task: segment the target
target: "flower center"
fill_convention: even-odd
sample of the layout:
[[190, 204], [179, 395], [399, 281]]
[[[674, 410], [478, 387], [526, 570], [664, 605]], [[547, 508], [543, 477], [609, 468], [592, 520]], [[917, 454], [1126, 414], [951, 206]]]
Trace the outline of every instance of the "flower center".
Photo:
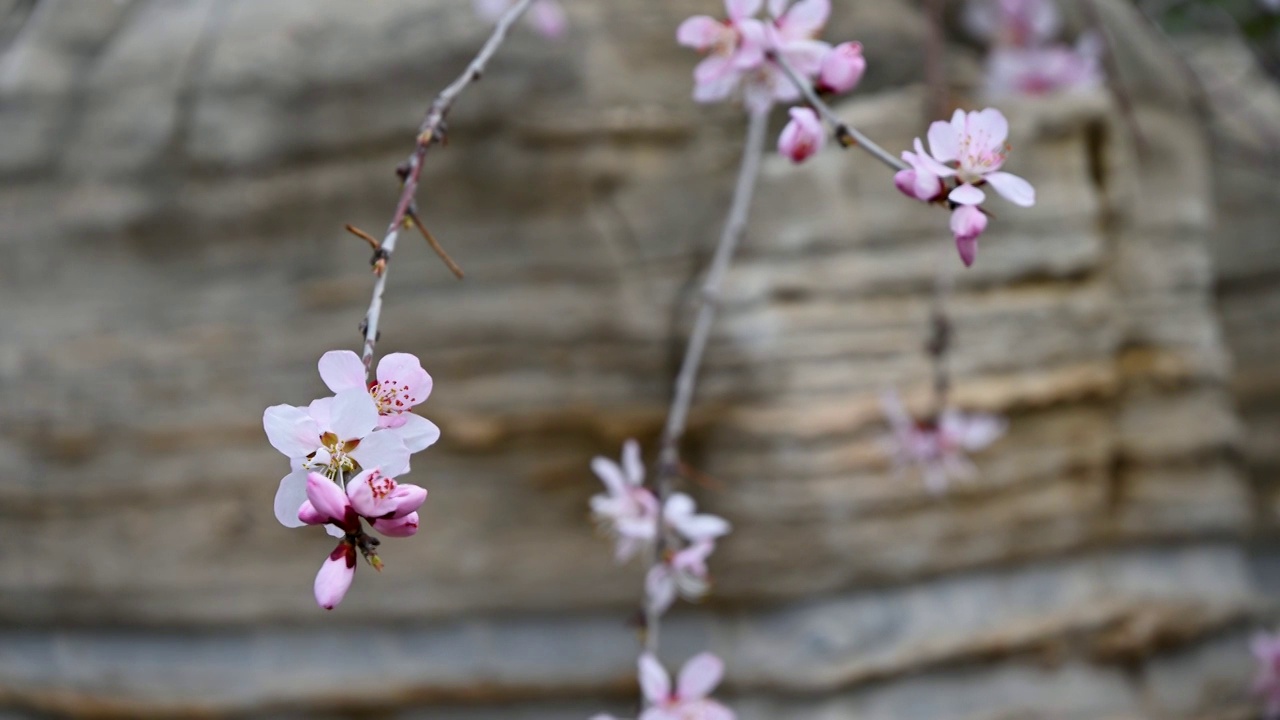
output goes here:
[[409, 387], [407, 383], [402, 383], [398, 385], [394, 382], [387, 381], [383, 382], [375, 381], [370, 384], [369, 390], [377, 405], [380, 414], [385, 415], [399, 414], [406, 411], [418, 402], [417, 398], [409, 395]]

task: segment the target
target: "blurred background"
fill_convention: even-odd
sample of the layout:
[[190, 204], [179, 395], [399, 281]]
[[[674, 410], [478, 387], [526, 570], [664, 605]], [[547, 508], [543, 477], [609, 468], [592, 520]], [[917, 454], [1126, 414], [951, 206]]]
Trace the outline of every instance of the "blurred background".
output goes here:
[[[310, 583], [332, 541], [317, 529], [286, 531], [272, 518], [272, 496], [288, 465], [261, 432], [266, 405], [306, 403], [325, 392], [314, 365], [325, 350], [356, 347], [370, 288], [368, 249], [341, 230], [345, 222], [378, 232], [393, 212], [401, 163], [429, 100], [462, 69], [489, 31], [466, 0], [7, 0], [0, 3], [0, 467], [0, 718], [346, 718], [540, 720], [634, 713], [638, 566], [619, 567], [587, 517], [587, 499], [601, 489], [587, 462], [635, 436], [651, 451], [662, 422], [696, 279], [723, 222], [744, 129], [741, 109], [690, 101], [693, 54], [672, 41], [684, 16], [722, 13], [715, 0], [566, 0], [568, 32], [552, 42], [521, 26], [451, 115], [449, 146], [431, 151], [418, 200], [426, 223], [468, 273], [459, 283], [415, 236], [404, 235], [390, 272], [380, 352], [415, 352], [435, 378], [435, 394], [418, 410], [443, 428], [442, 442], [415, 458], [411, 480], [431, 489], [419, 537], [385, 544], [383, 574], [364, 566], [340, 609], [317, 610]], [[1270, 15], [1252, 3], [1063, 3], [1066, 37], [1103, 25], [1112, 88], [995, 99], [1014, 127], [1008, 169], [1033, 181], [1041, 199], [1031, 211], [999, 205], [975, 267], [961, 272], [941, 214], [897, 196], [886, 170], [860, 153], [829, 150], [799, 168], [771, 153], [708, 358], [685, 453], [705, 479], [685, 489], [736, 526], [712, 561], [716, 589], [702, 605], [677, 607], [662, 635], [669, 667], [706, 648], [727, 659], [722, 696], [746, 720], [935, 720], [1256, 718], [1248, 637], [1266, 623], [1280, 572], [1276, 468], [1280, 463], [1280, 264], [1275, 153], [1280, 124]], [[921, 409], [930, 380], [923, 344], [937, 262], [956, 263], [954, 397], [960, 407], [1006, 414], [1009, 434], [975, 459], [983, 476], [938, 498], [888, 464], [878, 394], [892, 386]], [[836, 0], [825, 39], [863, 41], [870, 69], [839, 112], [894, 152], [928, 128], [924, 10], [911, 0]], [[984, 107], [983, 52], [948, 7], [944, 70], [948, 105]]]

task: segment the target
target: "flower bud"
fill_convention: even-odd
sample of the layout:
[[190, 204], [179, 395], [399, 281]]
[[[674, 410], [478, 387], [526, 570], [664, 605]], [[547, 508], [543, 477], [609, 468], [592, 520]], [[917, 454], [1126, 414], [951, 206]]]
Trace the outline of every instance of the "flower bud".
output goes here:
[[858, 42], [847, 42], [836, 46], [824, 55], [820, 67], [818, 82], [819, 89], [835, 93], [845, 93], [855, 88], [862, 78], [866, 68], [866, 60], [862, 53], [862, 45]]
[[954, 210], [951, 219], [951, 228], [955, 238], [960, 257], [966, 266], [971, 266], [976, 258], [977, 248], [977, 239], [986, 229], [988, 222], [987, 216], [977, 206], [967, 205], [961, 205]]
[[825, 142], [825, 132], [822, 124], [815, 112], [808, 108], [792, 108], [790, 111], [791, 119], [780, 134], [778, 144], [779, 153], [791, 159], [793, 163], [801, 163], [822, 148]]

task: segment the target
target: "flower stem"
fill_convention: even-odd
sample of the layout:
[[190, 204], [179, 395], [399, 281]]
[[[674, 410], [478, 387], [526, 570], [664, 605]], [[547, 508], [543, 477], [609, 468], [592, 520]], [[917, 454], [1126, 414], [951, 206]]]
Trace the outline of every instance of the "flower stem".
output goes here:
[[[750, 113], [742, 160], [729, 212], [700, 292], [700, 304], [674, 386], [674, 392], [662, 438], [657, 468], [655, 493], [658, 499], [657, 528], [653, 566], [662, 563], [666, 547], [664, 528], [664, 506], [680, 469], [679, 445], [686, 428], [688, 416], [695, 392], [697, 378], [721, 298], [721, 287], [736, 250], [744, 234], [765, 145], [768, 111], [764, 110]], [[661, 616], [646, 600], [644, 607], [646, 625], [645, 650], [656, 655], [659, 645]]]
[[804, 80], [779, 53], [772, 53], [769, 59], [778, 65], [790, 81], [802, 93], [806, 100], [833, 129], [834, 137], [843, 148], [859, 147], [894, 171], [909, 169], [907, 165], [884, 149], [858, 130], [844, 122], [827, 103], [818, 96], [811, 83]]
[[[442, 140], [446, 131], [445, 120], [457, 97], [469, 86], [481, 78], [485, 68], [504, 40], [511, 26], [532, 4], [533, 0], [517, 0], [498, 21], [487, 41], [461, 74], [433, 100], [419, 128], [416, 146], [407, 163], [403, 177], [402, 190], [385, 236], [379, 246], [387, 264], [395, 248], [396, 240], [414, 200], [427, 150], [434, 143]], [[378, 339], [383, 296], [386, 286], [387, 274], [386, 269], [376, 277], [369, 306], [362, 325], [364, 337], [362, 357], [367, 373], [371, 370], [375, 344]]]

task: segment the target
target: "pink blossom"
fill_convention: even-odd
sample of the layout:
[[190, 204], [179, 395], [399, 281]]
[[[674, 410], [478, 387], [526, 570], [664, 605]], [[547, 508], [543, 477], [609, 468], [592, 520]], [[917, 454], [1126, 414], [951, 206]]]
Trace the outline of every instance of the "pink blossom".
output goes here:
[[826, 137], [825, 128], [813, 109], [792, 107], [790, 111], [791, 118], [779, 136], [778, 147], [780, 154], [791, 159], [793, 163], [801, 163], [823, 147]]
[[909, 197], [926, 202], [934, 202], [942, 197], [945, 189], [941, 179], [931, 170], [932, 166], [923, 159], [926, 154], [918, 137], [915, 141], [915, 152], [906, 151], [902, 152], [902, 158], [910, 165], [910, 169], [899, 171], [894, 178], [895, 185], [901, 192]]
[[966, 7], [964, 20], [970, 31], [980, 38], [998, 44], [1015, 47], [1030, 47], [1051, 39], [1058, 33], [1061, 25], [1061, 17], [1053, 0], [971, 0]]
[[714, 550], [714, 541], [704, 540], [671, 554], [667, 561], [653, 565], [646, 577], [646, 590], [649, 606], [655, 613], [662, 614], [668, 610], [677, 596], [690, 600], [696, 600], [704, 596], [709, 589], [707, 559]]
[[1266, 717], [1270, 720], [1280, 719], [1280, 634], [1259, 633], [1252, 639], [1251, 650], [1258, 663], [1258, 668], [1252, 691], [1266, 702]]
[[440, 438], [440, 430], [434, 423], [410, 412], [412, 408], [425, 401], [430, 394], [433, 386], [432, 378], [422, 367], [417, 357], [407, 353], [394, 353], [384, 356], [378, 363], [374, 382], [366, 383], [366, 370], [359, 356], [348, 350], [325, 352], [318, 364], [321, 378], [334, 394], [356, 389], [366, 389], [378, 406], [378, 427], [395, 430], [411, 453], [416, 453], [435, 443]]
[[945, 491], [951, 479], [972, 479], [977, 471], [966, 455], [985, 449], [1004, 434], [1008, 424], [1002, 419], [993, 415], [961, 413], [953, 410], [946, 410], [937, 418], [917, 421], [908, 414], [897, 395], [891, 391], [882, 395], [882, 407], [893, 431], [892, 453], [897, 466], [915, 466], [921, 469], [927, 489], [938, 494]]
[[977, 239], [985, 230], [988, 224], [988, 219], [985, 213], [975, 205], [959, 205], [952, 212], [950, 225], [956, 242], [959, 254], [966, 267], [972, 266], [977, 254]]
[[[772, 19], [764, 25], [764, 38], [766, 50], [781, 57], [801, 78], [812, 81], [819, 76], [824, 58], [833, 50], [829, 44], [817, 39], [830, 14], [830, 0], [800, 0], [792, 5], [789, 0], [769, 0], [769, 13]], [[745, 81], [744, 96], [747, 107], [756, 111], [766, 109], [774, 102], [789, 103], [801, 99], [802, 93], [786, 75], [780, 66], [767, 58], [748, 74]]]
[[719, 683], [723, 675], [723, 664], [719, 658], [710, 653], [702, 653], [691, 658], [680, 671], [674, 690], [671, 685], [671, 678], [656, 658], [651, 653], [644, 653], [639, 660], [639, 680], [643, 694], [649, 706], [641, 715], [639, 720], [736, 720], [735, 712], [708, 697]]
[[1000, 111], [993, 109], [966, 113], [958, 109], [950, 122], [938, 121], [931, 124], [928, 134], [930, 153], [920, 158], [929, 166], [932, 172], [941, 178], [955, 177], [959, 184], [948, 195], [949, 201], [962, 205], [977, 205], [985, 201], [985, 194], [978, 186], [987, 183], [1008, 200], [1020, 206], [1029, 207], [1035, 204], [1035, 192], [1033, 187], [1021, 177], [1000, 171], [1007, 154], [1008, 122]]
[[758, 66], [764, 59], [764, 26], [755, 16], [760, 9], [763, 0], [724, 0], [728, 20], [722, 21], [703, 15], [688, 18], [677, 28], [677, 43], [705, 53], [707, 57], [694, 69], [694, 99], [700, 102], [712, 102], [726, 99], [737, 89], [747, 71]]
[[380, 563], [372, 552], [378, 542], [364, 535], [361, 519], [369, 520], [374, 528], [388, 537], [406, 537], [416, 533], [418, 525], [417, 510], [426, 499], [427, 491], [414, 485], [398, 484], [374, 468], [362, 472], [348, 482], [345, 492], [333, 481], [317, 473], [308, 473], [305, 486], [306, 499], [295, 511], [300, 522], [309, 525], [324, 525], [338, 528], [342, 533], [342, 540], [322, 566], [316, 577], [314, 590], [317, 603], [325, 609], [331, 609], [341, 602], [354, 579], [357, 544], [378, 568]]
[[992, 50], [987, 61], [987, 92], [993, 96], [1024, 95], [1040, 95], [1054, 92], [1087, 90], [1098, 87], [1103, 83], [1100, 62], [1101, 48], [1095, 36], [1085, 34], [1075, 48], [1064, 45], [1029, 48], [1008, 48], [998, 47]]
[[[537, 0], [528, 9], [526, 19], [533, 29], [543, 36], [553, 40], [561, 38], [567, 29], [567, 19], [563, 7], [555, 0]], [[474, 8], [477, 15], [485, 21], [496, 23], [512, 5], [514, 0], [474, 0]]]
[[673, 493], [667, 499], [663, 509], [664, 523], [678, 533], [686, 540], [692, 543], [715, 539], [730, 533], [731, 525], [722, 518], [709, 514], [697, 514], [696, 504], [692, 497], [684, 493]]
[[824, 56], [821, 62], [818, 80], [818, 89], [823, 92], [842, 93], [852, 90], [861, 81], [866, 69], [866, 60], [863, 55], [861, 42], [845, 42], [836, 46]]
[[610, 459], [598, 456], [592, 460], [591, 468], [604, 485], [606, 492], [592, 497], [590, 503], [593, 514], [601, 528], [616, 539], [616, 560], [621, 563], [627, 560], [643, 547], [654, 541], [657, 527], [658, 501], [644, 485], [644, 467], [641, 461], [639, 445], [634, 439], [624, 442], [621, 466]]
[[297, 508], [305, 499], [305, 488], [308, 472], [315, 470], [334, 477], [364, 468], [379, 467], [385, 475], [393, 477], [409, 471], [409, 452], [400, 435], [388, 431], [374, 432], [379, 422], [378, 409], [371, 395], [361, 388], [344, 390], [333, 397], [313, 401], [307, 408], [279, 405], [268, 408], [264, 413], [264, 428], [271, 445], [291, 459], [293, 471], [282, 479], [275, 500], [275, 513], [278, 520], [287, 527], [297, 527], [300, 523], [296, 517]]

